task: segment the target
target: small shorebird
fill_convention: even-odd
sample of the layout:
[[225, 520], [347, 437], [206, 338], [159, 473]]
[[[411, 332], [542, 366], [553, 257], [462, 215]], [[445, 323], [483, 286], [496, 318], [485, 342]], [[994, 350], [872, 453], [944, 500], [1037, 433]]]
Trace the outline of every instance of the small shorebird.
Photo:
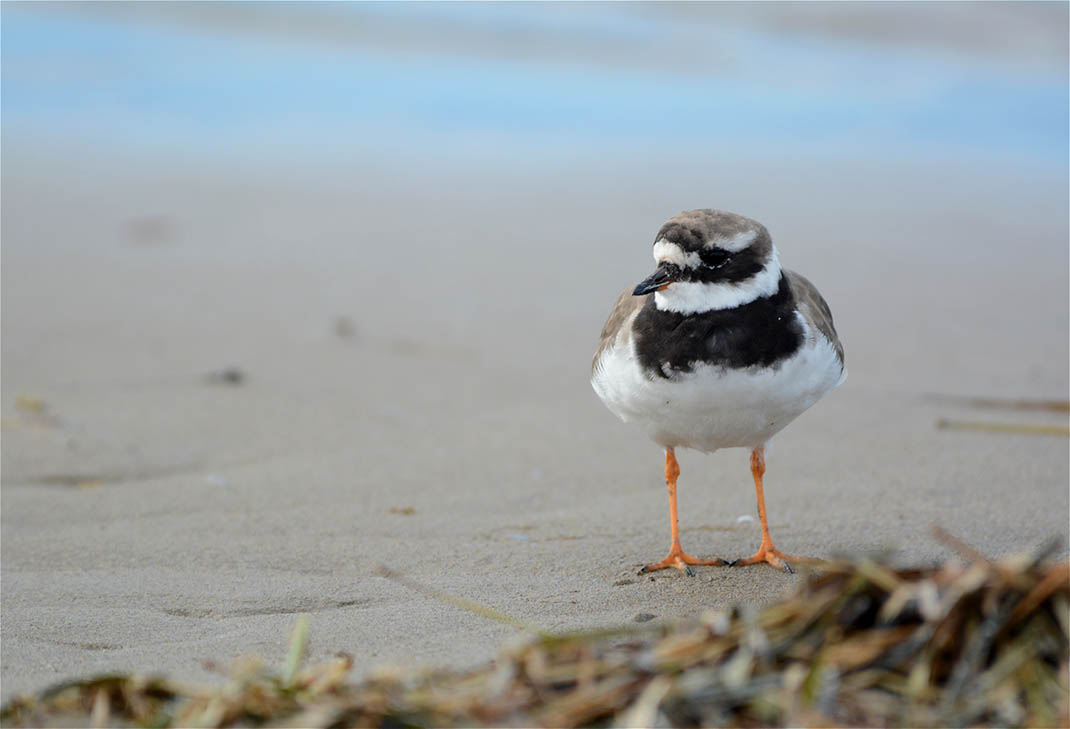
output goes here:
[[[640, 425], [665, 452], [665, 476], [669, 495], [671, 544], [667, 558], [642, 568], [641, 573], [672, 567], [693, 575], [690, 565], [745, 565], [764, 562], [791, 572], [790, 561], [800, 560], [776, 550], [769, 532], [763, 493], [766, 443], [778, 432], [845, 379], [843, 350], [834, 328], [830, 309], [815, 287], [803, 276], [781, 268], [767, 228], [748, 217], [704, 208], [681, 213], [663, 224], [653, 243], [656, 272], [618, 298], [603, 329], [592, 367], [592, 386], [605, 405], [622, 420]], [[762, 533], [760, 548], [753, 556], [736, 562], [692, 557], [682, 550], [678, 531], [676, 483], [679, 472], [674, 450], [680, 446], [709, 453], [722, 448], [748, 447]]]

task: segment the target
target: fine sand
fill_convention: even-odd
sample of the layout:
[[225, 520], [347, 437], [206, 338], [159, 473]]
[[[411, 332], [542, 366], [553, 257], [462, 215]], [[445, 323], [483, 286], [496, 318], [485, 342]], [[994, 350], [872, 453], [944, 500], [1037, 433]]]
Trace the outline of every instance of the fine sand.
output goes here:
[[[310, 613], [311, 660], [349, 651], [360, 673], [382, 664], [471, 666], [523, 632], [426, 596], [379, 575], [380, 566], [552, 632], [626, 624], [643, 612], [667, 621], [738, 601], [767, 604], [799, 580], [765, 566], [636, 577], [639, 565], [663, 557], [670, 537], [660, 450], [604, 409], [588, 385], [590, 357], [616, 294], [650, 273], [649, 244], [662, 221], [686, 207], [713, 206], [751, 215], [769, 226], [785, 264], [812, 278], [830, 302], [847, 352], [848, 381], [778, 436], [768, 457], [767, 498], [774, 538], [784, 551], [817, 556], [890, 551], [898, 562], [928, 563], [951, 555], [929, 532], [938, 524], [992, 557], [1034, 548], [1055, 537], [1064, 555], [1068, 508], [1068, 443], [1066, 437], [942, 430], [938, 419], [1066, 425], [1066, 413], [979, 407], [944, 396], [1067, 400], [1068, 259], [1065, 176], [1022, 169], [952, 168], [939, 164], [809, 166], [801, 162], [733, 162], [651, 179], [652, 161], [509, 174], [426, 172], [417, 180], [369, 168], [304, 175], [23, 154], [5, 148], [3, 177], [2, 354], [2, 696], [102, 671], [159, 671], [194, 680], [212, 677], [202, 664], [254, 653], [280, 663], [295, 614]], [[680, 506], [683, 547], [694, 554], [737, 558], [754, 552], [759, 536], [745, 451], [681, 454]]]

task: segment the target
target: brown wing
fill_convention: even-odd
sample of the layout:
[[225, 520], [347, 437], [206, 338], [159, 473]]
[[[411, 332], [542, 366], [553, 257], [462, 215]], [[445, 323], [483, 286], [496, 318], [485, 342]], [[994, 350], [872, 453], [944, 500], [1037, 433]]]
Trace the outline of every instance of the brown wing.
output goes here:
[[599, 344], [592, 361], [592, 373], [596, 370], [598, 362], [604, 350], [613, 345], [621, 329], [629, 324], [637, 312], [646, 302], [648, 296], [633, 296], [630, 290], [621, 294], [611, 311], [602, 331]]
[[825, 336], [834, 347], [842, 366], [844, 360], [844, 351], [836, 333], [830, 308], [813, 284], [803, 276], [792, 271], [785, 271], [785, 275], [793, 292], [799, 311], [808, 322]]

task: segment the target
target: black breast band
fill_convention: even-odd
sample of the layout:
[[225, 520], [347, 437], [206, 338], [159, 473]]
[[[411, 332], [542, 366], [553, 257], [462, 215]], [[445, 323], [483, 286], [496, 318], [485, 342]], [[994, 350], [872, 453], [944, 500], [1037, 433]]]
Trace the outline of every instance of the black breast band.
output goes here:
[[803, 343], [803, 329], [795, 314], [795, 302], [787, 280], [782, 273], [776, 293], [734, 308], [691, 314], [662, 311], [656, 308], [654, 294], [650, 295], [635, 321], [636, 350], [639, 361], [649, 378], [671, 378], [674, 374], [692, 371], [696, 365], [704, 363], [731, 368], [764, 367], [774, 366], [793, 355]]

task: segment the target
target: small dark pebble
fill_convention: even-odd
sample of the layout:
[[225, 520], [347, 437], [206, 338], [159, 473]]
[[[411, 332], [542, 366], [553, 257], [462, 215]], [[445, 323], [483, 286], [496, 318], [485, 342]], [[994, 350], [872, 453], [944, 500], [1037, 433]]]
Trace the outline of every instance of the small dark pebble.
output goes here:
[[612, 584], [615, 586], [620, 586], [634, 584], [635, 581], [630, 579], [619, 579]]
[[173, 244], [177, 237], [177, 226], [174, 220], [165, 215], [152, 214], [131, 218], [122, 225], [122, 234], [130, 244], [141, 246], [159, 246]]
[[342, 339], [355, 339], [357, 335], [357, 328], [353, 321], [348, 316], [337, 316], [334, 321], [333, 329], [336, 336]]
[[654, 619], [656, 616], [650, 613], [640, 613], [633, 617], [633, 622], [642, 623], [647, 622]]
[[230, 367], [214, 372], [208, 373], [204, 378], [209, 384], [231, 386], [238, 386], [245, 383], [247, 377], [243, 370], [235, 367]]

